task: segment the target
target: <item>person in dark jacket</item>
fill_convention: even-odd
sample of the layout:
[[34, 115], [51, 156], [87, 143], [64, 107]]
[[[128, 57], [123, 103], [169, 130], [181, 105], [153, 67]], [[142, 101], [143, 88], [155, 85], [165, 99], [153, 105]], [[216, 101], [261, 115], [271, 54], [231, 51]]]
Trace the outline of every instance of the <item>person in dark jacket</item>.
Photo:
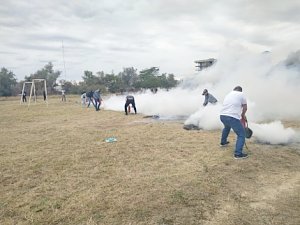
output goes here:
[[93, 98], [93, 94], [95, 93], [91, 90], [92, 91], [89, 91], [86, 95], [88, 103], [87, 107], [89, 107], [91, 103], [94, 105]]
[[24, 91], [22, 96], [22, 100], [23, 102], [27, 102], [26, 95], [26, 91]]
[[94, 92], [93, 97], [94, 101], [94, 105], [97, 112], [98, 111], [100, 110], [101, 100], [102, 100], [100, 94], [100, 90], [98, 89]]
[[47, 99], [46, 93], [47, 92], [43, 91], [43, 96], [45, 102]]
[[137, 112], [135, 104], [135, 100], [133, 96], [132, 95], [128, 95], [126, 98], [125, 107], [125, 114], [128, 115], [128, 108], [130, 105], [131, 104], [134, 109], [136, 115]]

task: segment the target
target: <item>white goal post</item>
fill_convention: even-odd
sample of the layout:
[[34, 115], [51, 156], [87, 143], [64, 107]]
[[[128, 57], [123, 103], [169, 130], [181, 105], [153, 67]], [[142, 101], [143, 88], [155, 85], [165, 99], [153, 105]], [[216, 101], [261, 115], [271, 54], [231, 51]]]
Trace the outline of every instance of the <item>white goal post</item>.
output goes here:
[[36, 104], [36, 92], [35, 83], [38, 82], [43, 82], [44, 84], [45, 100], [48, 107], [48, 99], [47, 90], [46, 79], [32, 79], [32, 81], [30, 82], [24, 82], [23, 85], [21, 96], [20, 104], [22, 104], [23, 97], [25, 89], [26, 84], [31, 84], [29, 100], [28, 101], [28, 106], [29, 108], [32, 96], [34, 96], [34, 101]]

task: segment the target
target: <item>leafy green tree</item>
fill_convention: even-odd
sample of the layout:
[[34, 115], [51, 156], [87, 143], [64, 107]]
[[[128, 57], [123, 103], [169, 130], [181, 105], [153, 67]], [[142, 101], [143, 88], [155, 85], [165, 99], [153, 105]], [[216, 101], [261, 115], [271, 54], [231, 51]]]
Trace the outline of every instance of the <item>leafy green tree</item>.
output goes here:
[[137, 69], [136, 69], [132, 67], [127, 67], [129, 68], [123, 68], [123, 70], [120, 74], [119, 72], [119, 76], [122, 82], [120, 89], [129, 89], [133, 87], [134, 85], [138, 80], [138, 78]]
[[100, 71], [96, 73], [97, 75], [98, 80], [99, 78], [99, 83], [102, 84], [103, 84], [103, 80], [105, 76], [105, 73], [102, 71]]
[[64, 81], [63, 84], [63, 88], [66, 92], [68, 94], [80, 94], [84, 91], [85, 91], [87, 90], [83, 88], [85, 87], [79, 84], [81, 83], [77, 84], [74, 80], [73, 82], [68, 81]]
[[104, 78], [105, 85], [107, 88], [109, 92], [113, 93], [120, 92], [122, 87], [122, 81], [120, 77], [113, 74], [106, 74]]
[[13, 91], [15, 86], [17, 83], [15, 76], [16, 75], [12, 73], [14, 72], [9, 71], [5, 68], [2, 68], [0, 72], [0, 96], [9, 96], [13, 95]]
[[164, 87], [168, 89], [171, 88], [176, 87], [178, 84], [178, 80], [176, 80], [174, 74], [168, 74], [167, 81], [167, 87]]
[[135, 83], [136, 87], [141, 88], [156, 88], [160, 86], [160, 81], [158, 77], [159, 72], [159, 68], [155, 67], [151, 67], [153, 68], [147, 69], [140, 71], [139, 78], [139, 80]]
[[83, 74], [82, 78], [84, 82], [87, 86], [91, 86], [97, 83], [99, 83], [99, 79], [94, 75], [93, 76], [93, 72], [89, 71], [84, 71], [84, 76]]
[[83, 83], [80, 84], [84, 86], [85, 91], [96, 90], [98, 89], [101, 90], [101, 94], [102, 93], [106, 92], [107, 87], [105, 85], [105, 81], [104, 76], [105, 78], [104, 72], [97, 72], [97, 75], [94, 75], [93, 72], [89, 71], [84, 71], [84, 75], [82, 76], [83, 80]]
[[134, 90], [142, 88], [156, 89], [157, 88], [164, 88], [168, 89], [176, 86], [177, 82], [173, 74], [159, 74], [159, 68], [155, 67], [148, 69], [142, 70], [138, 75], [136, 69], [132, 67], [122, 69], [124, 70], [117, 75], [113, 73], [109, 73], [107, 74], [102, 71], [97, 72], [94, 75], [92, 71], [84, 71], [82, 78], [84, 82], [76, 83], [72, 83], [67, 81], [63, 81], [65, 90], [70, 93], [79, 94], [85, 91], [95, 90], [100, 89], [101, 93], [109, 92], [112, 93], [122, 92], [128, 90]]
[[[47, 89], [48, 93], [50, 93], [54, 91], [54, 85], [55, 85], [58, 78], [61, 74], [61, 71], [54, 71], [53, 66], [53, 65], [50, 61], [49, 63], [44, 66], [44, 67], [33, 74], [32, 74], [29, 76], [25, 76], [25, 81], [30, 81], [33, 79], [45, 79], [47, 82]], [[43, 84], [41, 83], [37, 83], [36, 86], [36, 88], [42, 90], [43, 88]]]

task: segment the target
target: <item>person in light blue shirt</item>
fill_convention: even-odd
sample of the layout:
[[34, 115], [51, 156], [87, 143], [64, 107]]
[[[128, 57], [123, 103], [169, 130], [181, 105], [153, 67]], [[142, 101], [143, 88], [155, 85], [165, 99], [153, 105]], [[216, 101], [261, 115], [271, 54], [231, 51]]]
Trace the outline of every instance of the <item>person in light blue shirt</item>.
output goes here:
[[204, 106], [206, 106], [208, 103], [215, 104], [217, 103], [217, 99], [211, 94], [207, 92], [209, 91], [206, 89], [204, 89], [202, 95], [206, 96], [205, 97], [205, 99], [203, 105]]

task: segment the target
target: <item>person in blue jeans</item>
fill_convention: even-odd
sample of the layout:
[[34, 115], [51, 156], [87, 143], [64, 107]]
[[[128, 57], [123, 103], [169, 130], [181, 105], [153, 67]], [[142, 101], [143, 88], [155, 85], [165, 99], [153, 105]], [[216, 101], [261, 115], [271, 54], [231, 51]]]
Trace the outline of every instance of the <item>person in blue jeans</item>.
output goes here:
[[100, 91], [98, 88], [93, 94], [94, 104], [96, 111], [99, 111], [100, 110], [101, 100], [102, 100], [100, 95]]
[[220, 114], [220, 119], [224, 126], [222, 133], [220, 146], [227, 146], [229, 143], [227, 139], [231, 129], [236, 133], [237, 137], [236, 145], [235, 147], [234, 158], [239, 159], [243, 159], [248, 157], [247, 153], [243, 153], [243, 147], [245, 143], [245, 131], [243, 126], [240, 120], [242, 119], [246, 120], [247, 101], [242, 91], [242, 87], [236, 86], [230, 93], [226, 95], [223, 104]]

